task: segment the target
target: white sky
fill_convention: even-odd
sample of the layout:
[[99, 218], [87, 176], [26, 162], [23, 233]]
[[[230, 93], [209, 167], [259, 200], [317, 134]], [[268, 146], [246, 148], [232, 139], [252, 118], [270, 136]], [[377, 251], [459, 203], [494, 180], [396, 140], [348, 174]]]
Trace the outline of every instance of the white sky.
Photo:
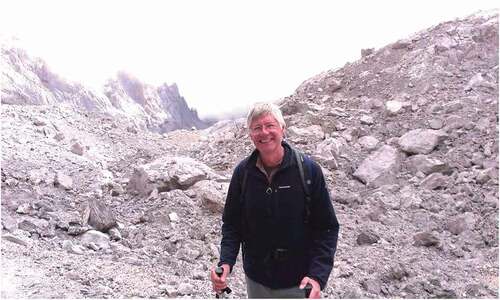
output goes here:
[[379, 48], [438, 23], [469, 15], [479, 10], [498, 8], [497, 1], [489, 0], [459, 1], [455, 0], [378, 1], [271, 1], [187, 1], [109, 1], [37, 1], [5, 0], [0, 2], [0, 34], [17, 36], [29, 52], [44, 59], [55, 72], [66, 78], [100, 89], [105, 80], [115, 75], [117, 70], [125, 70], [146, 83], [155, 85], [177, 83], [189, 106], [196, 108], [201, 116], [223, 113], [259, 101], [273, 101], [292, 94], [301, 82], [323, 71], [341, 67], [346, 63], [359, 59], [361, 48]]

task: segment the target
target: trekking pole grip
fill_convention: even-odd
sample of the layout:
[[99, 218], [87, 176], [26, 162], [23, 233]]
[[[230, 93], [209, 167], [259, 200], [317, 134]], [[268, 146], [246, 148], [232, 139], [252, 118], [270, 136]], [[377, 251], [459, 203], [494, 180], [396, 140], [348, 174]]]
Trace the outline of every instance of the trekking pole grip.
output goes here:
[[305, 298], [309, 298], [310, 294], [312, 290], [312, 286], [309, 282], [305, 287], [304, 290], [305, 288]]
[[[216, 298], [223, 298], [224, 293], [230, 294], [229, 293], [233, 292], [232, 291], [229, 287], [225, 287], [220, 293], [216, 293]], [[219, 266], [220, 267], [216, 267], [215, 271], [216, 275], [220, 278], [223, 274], [224, 270], [223, 268]]]

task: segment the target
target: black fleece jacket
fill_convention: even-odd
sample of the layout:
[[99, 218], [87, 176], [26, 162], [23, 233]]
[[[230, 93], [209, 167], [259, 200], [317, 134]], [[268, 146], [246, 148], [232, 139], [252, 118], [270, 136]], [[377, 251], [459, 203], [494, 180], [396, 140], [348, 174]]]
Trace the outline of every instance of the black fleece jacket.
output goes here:
[[[305, 275], [318, 281], [323, 290], [332, 271], [339, 230], [339, 225], [329, 195], [321, 169], [317, 164], [305, 156], [306, 165], [312, 181], [309, 187], [311, 191], [310, 215], [308, 224], [304, 223], [305, 207], [305, 197], [298, 167], [291, 148], [287, 143], [283, 142], [285, 153], [282, 163], [269, 184], [267, 177], [256, 166], [258, 151], [256, 150], [248, 157], [237, 165], [232, 176], [226, 200], [223, 216], [220, 265], [226, 263], [233, 267], [242, 244], [243, 264], [246, 275], [253, 280], [270, 288], [277, 289], [298, 286]], [[286, 249], [285, 259], [277, 260], [273, 256], [277, 249]], [[241, 194], [244, 170], [248, 170], [244, 194]]]

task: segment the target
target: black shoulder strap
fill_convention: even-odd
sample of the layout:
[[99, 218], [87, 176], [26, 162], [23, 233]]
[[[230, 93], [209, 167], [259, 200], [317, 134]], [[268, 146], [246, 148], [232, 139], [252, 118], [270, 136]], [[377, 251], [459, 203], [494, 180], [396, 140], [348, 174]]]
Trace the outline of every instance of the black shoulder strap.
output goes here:
[[310, 213], [311, 195], [308, 183], [310, 180], [309, 178], [307, 183], [306, 180], [304, 170], [304, 156], [298, 151], [294, 148], [293, 147], [293, 152], [296, 159], [302, 184], [305, 194], [305, 210], [304, 223], [308, 223], [309, 221]]

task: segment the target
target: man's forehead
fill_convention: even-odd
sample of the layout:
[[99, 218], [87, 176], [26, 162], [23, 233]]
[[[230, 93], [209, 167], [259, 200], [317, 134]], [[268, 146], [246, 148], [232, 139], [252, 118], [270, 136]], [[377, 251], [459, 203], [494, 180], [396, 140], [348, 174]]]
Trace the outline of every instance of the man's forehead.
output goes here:
[[277, 122], [277, 121], [272, 114], [268, 113], [266, 113], [261, 115], [260, 115], [252, 119], [251, 125], [252, 124], [260, 123], [273, 122]]

